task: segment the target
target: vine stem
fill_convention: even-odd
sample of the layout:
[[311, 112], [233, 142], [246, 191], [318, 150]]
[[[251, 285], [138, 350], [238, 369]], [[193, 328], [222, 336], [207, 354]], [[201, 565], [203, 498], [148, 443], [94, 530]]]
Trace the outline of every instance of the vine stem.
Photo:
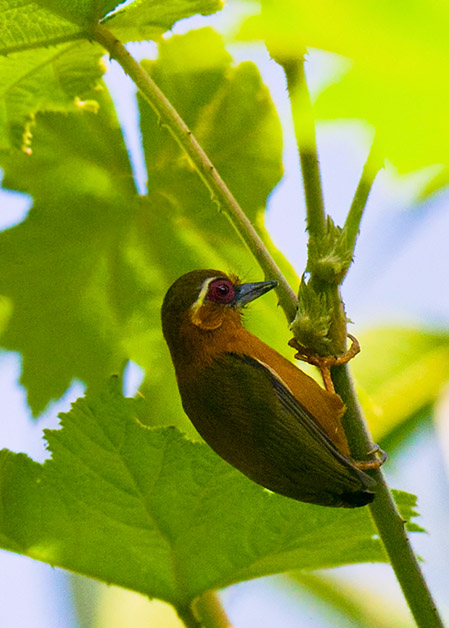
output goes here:
[[[289, 321], [293, 319], [296, 309], [297, 299], [254, 228], [241, 209], [199, 144], [174, 108], [144, 69], [132, 57], [121, 42], [103, 25], [97, 25], [92, 34], [94, 40], [101, 44], [133, 80], [157, 115], [192, 161], [205, 184], [211, 192], [213, 200], [219, 203], [242, 238], [254, 255], [267, 277], [279, 279], [278, 291], [279, 301]], [[417, 624], [421, 628], [442, 628], [443, 625], [408, 539], [402, 519], [391, 496], [380, 469], [375, 474], [378, 484], [377, 494], [370, 510], [392, 565]], [[332, 370], [336, 388], [342, 396], [348, 408], [345, 418], [348, 437], [354, 456], [363, 449], [364, 455], [372, 440], [367, 430], [354, 393], [347, 368], [341, 365]], [[310, 193], [314, 206], [313, 215], [308, 217], [308, 227], [317, 234], [324, 233], [324, 206], [318, 213], [319, 201], [315, 194]], [[197, 628], [201, 626], [190, 607], [177, 610], [188, 628]], [[313, 184], [306, 184], [316, 191], [318, 159], [316, 154], [311, 156], [309, 164], [313, 164]]]
[[[376, 498], [369, 507], [371, 514], [406, 600], [419, 628], [443, 628], [443, 624], [405, 530], [405, 523], [396, 506], [382, 472], [379, 468], [371, 473], [377, 481]], [[309, 237], [319, 241], [325, 233], [326, 217], [316, 140], [314, 116], [304, 68], [304, 59], [285, 58], [270, 51], [273, 57], [284, 68], [291, 104], [296, 138], [300, 159], [305, 192]], [[331, 374], [336, 391], [342, 397], [347, 409], [342, 421], [352, 456], [357, 460], [364, 460], [374, 444], [357, 399], [347, 364], [332, 368]], [[363, 213], [375, 178], [382, 164], [375, 141], [362, 172], [345, 224], [348, 230], [348, 244], [354, 249]], [[331, 332], [336, 346], [342, 345], [343, 351], [346, 341], [346, 318], [338, 286], [327, 287], [333, 298], [332, 314], [337, 320], [332, 320]]]
[[[435, 603], [429, 590], [405, 529], [405, 522], [399, 513], [381, 469], [369, 472], [377, 482], [376, 497], [369, 507], [370, 511], [403, 593], [417, 625], [421, 628], [445, 628]], [[352, 454], [355, 459], [365, 459], [367, 451], [371, 450], [373, 442], [355, 394], [347, 365], [332, 368], [332, 376], [336, 391], [342, 396], [347, 408], [343, 422]]]
[[240, 236], [253, 254], [268, 279], [276, 279], [278, 283], [277, 291], [279, 302], [290, 322], [296, 314], [296, 296], [267, 249], [259, 235], [218, 173], [212, 162], [176, 110], [143, 67], [132, 57], [125, 47], [105, 26], [98, 23], [91, 36], [107, 50], [111, 58], [115, 59], [134, 82], [161, 121], [193, 163], [199, 175], [210, 192], [212, 201], [216, 202], [228, 217]]
[[[291, 106], [296, 140], [301, 166], [302, 177], [305, 194], [307, 225], [309, 236], [309, 267], [311, 256], [311, 244], [320, 242], [326, 234], [326, 216], [316, 138], [316, 131], [312, 103], [306, 77], [304, 55], [300, 58], [290, 58], [277, 55], [276, 60], [284, 70]], [[346, 349], [347, 330], [346, 319], [338, 285], [325, 284], [324, 288], [311, 271], [310, 280], [317, 292], [326, 292], [332, 317], [328, 332], [330, 343], [329, 347], [334, 355], [343, 354]]]
[[345, 221], [344, 228], [347, 235], [348, 245], [354, 250], [362, 218], [375, 177], [383, 165], [383, 160], [379, 152], [376, 140], [374, 140], [371, 147], [369, 154], [364, 166], [355, 194]]
[[281, 65], [285, 73], [293, 117], [296, 142], [300, 159], [305, 198], [307, 217], [307, 228], [310, 236], [319, 238], [324, 235], [326, 224], [325, 208], [316, 140], [315, 126], [310, 95], [307, 84], [304, 65], [304, 59], [279, 58], [275, 55], [275, 60]]

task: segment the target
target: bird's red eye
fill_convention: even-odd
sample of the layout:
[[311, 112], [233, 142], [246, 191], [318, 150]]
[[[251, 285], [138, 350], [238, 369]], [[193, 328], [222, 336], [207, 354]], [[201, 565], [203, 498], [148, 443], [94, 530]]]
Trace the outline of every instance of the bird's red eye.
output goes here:
[[207, 299], [214, 302], [224, 304], [229, 304], [233, 300], [235, 296], [235, 292], [234, 287], [231, 281], [223, 279], [219, 279], [211, 282], [208, 290]]

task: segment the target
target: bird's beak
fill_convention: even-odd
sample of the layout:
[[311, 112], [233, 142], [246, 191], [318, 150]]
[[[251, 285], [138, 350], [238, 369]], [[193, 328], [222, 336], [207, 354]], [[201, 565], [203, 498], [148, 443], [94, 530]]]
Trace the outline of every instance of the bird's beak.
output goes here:
[[242, 307], [266, 293], [274, 288], [278, 285], [278, 281], [263, 281], [265, 282], [249, 283], [242, 284], [235, 287], [235, 297], [234, 304], [238, 307]]

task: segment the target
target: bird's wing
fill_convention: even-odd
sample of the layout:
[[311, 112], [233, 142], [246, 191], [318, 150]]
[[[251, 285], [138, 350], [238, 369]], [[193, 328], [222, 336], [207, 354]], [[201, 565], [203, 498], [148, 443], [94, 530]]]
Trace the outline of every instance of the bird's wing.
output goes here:
[[278, 374], [265, 364], [247, 355], [228, 353], [222, 355], [210, 366], [204, 368], [198, 381], [187, 390], [181, 392], [185, 409], [194, 424], [205, 439], [221, 456], [257, 482], [279, 493], [302, 500], [339, 505], [337, 495], [360, 492], [373, 487], [376, 482], [354, 466], [349, 458], [338, 450], [320, 424], [293, 395]]

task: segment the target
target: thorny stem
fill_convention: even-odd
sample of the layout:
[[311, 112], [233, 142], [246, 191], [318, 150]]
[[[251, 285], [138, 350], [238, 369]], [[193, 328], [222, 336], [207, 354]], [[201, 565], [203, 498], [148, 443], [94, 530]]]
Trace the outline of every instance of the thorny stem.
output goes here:
[[[381, 470], [369, 472], [377, 482], [376, 497], [369, 508], [397, 578], [417, 625], [421, 628], [443, 628], [443, 624], [416, 557], [411, 546], [405, 527], [405, 522], [398, 511]], [[347, 409], [343, 419], [343, 423], [353, 457], [360, 460], [367, 458], [365, 453], [371, 449], [373, 443], [355, 394], [347, 365], [333, 367], [332, 374], [335, 388], [345, 402]]]
[[[290, 100], [296, 140], [301, 166], [302, 176], [305, 194], [307, 221], [307, 227], [309, 234], [309, 245], [312, 240], [318, 242], [324, 237], [326, 226], [326, 217], [317, 146], [315, 124], [311, 99], [306, 79], [304, 58], [299, 59], [278, 57], [277, 61], [282, 67], [285, 73]], [[332, 319], [328, 330], [329, 346], [333, 355], [345, 353], [347, 332], [345, 314], [338, 285], [329, 285], [321, 286], [311, 272], [310, 282], [317, 292], [326, 291], [329, 300], [332, 313]]]
[[[417, 625], [421, 628], [442, 628], [443, 624], [408, 538], [403, 520], [398, 511], [382, 472], [380, 469], [370, 472], [377, 481], [376, 498], [370, 506], [370, 511], [391, 563]], [[285, 71], [291, 103], [297, 143], [301, 164], [305, 192], [309, 238], [319, 239], [324, 235], [326, 218], [321, 182], [313, 113], [304, 70], [304, 59], [282, 59], [277, 55], [277, 61]], [[367, 454], [372, 448], [373, 442], [355, 394], [347, 364], [332, 368], [331, 373], [335, 388], [345, 402], [347, 410], [343, 419], [343, 424], [353, 458], [357, 460], [366, 460]], [[348, 228], [348, 244], [354, 250], [362, 216], [376, 175], [382, 163], [373, 143], [344, 226]], [[330, 330], [334, 346], [344, 352], [346, 340], [346, 318], [338, 284], [327, 288], [332, 304], [333, 321]]]
[[[179, 144], [193, 162], [205, 184], [230, 218], [242, 238], [253, 253], [267, 276], [278, 279], [280, 283], [278, 291], [280, 303], [290, 321], [294, 317], [297, 302], [296, 297], [268, 252], [262, 241], [228, 189], [203, 150], [171, 104], [140, 65], [134, 60], [120, 41], [104, 26], [98, 24], [93, 34], [94, 39], [107, 49], [111, 57], [115, 58], [141, 91], [143, 95]], [[369, 508], [392, 565], [417, 624], [421, 628], [442, 628], [443, 625], [408, 539], [402, 519], [390, 494], [381, 470], [373, 472], [378, 484], [376, 498]], [[354, 392], [347, 366], [339, 366], [332, 369], [336, 388], [343, 398], [348, 409], [344, 419], [352, 454], [359, 459], [371, 448], [372, 439], [368, 432]], [[308, 231], [317, 235], [324, 233], [325, 217], [316, 147], [305, 161], [305, 178], [311, 177], [305, 184], [306, 192], [312, 212], [308, 211]], [[201, 628], [190, 606], [177, 611], [188, 628]], [[303, 63], [299, 69], [299, 78], [303, 70]]]
[[111, 58], [115, 59], [136, 84], [143, 96], [183, 150], [191, 160], [204, 183], [211, 193], [212, 200], [216, 202], [224, 211], [243, 240], [255, 257], [263, 271], [267, 279], [276, 279], [279, 283], [277, 290], [279, 302], [290, 322], [294, 318], [296, 311], [296, 296], [265, 246], [262, 240], [217, 171], [207, 155], [173, 106], [146, 71], [129, 53], [123, 44], [103, 25], [97, 25], [93, 33], [93, 38], [107, 50]]

